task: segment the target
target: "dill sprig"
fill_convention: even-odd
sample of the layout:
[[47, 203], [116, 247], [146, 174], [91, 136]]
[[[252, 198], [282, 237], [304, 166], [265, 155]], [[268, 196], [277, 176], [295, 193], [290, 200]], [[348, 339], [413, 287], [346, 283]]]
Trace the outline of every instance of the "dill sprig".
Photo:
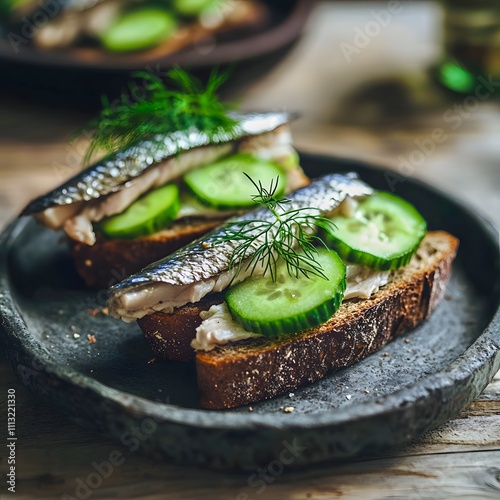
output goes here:
[[205, 86], [199, 80], [177, 67], [168, 73], [168, 86], [159, 78], [147, 72], [138, 72], [133, 75], [142, 79], [142, 86], [133, 81], [129, 86], [129, 92], [124, 92], [118, 100], [111, 103], [107, 98], [103, 97], [103, 108], [99, 116], [85, 127], [86, 131], [92, 131], [91, 141], [83, 162], [88, 163], [97, 151], [110, 152], [127, 146], [139, 140], [151, 138], [158, 134], [166, 134], [177, 131], [184, 131], [194, 128], [210, 137], [218, 133], [232, 133], [238, 125], [237, 120], [228, 115], [229, 106], [220, 102], [216, 93], [227, 77], [227, 73], [223, 75], [214, 70]]
[[237, 275], [246, 261], [245, 271], [250, 270], [252, 275], [258, 267], [263, 270], [264, 275], [269, 274], [275, 283], [277, 276], [277, 267], [281, 260], [286, 264], [286, 268], [289, 275], [296, 278], [303, 276], [308, 278], [312, 275], [319, 276], [328, 280], [316, 258], [318, 245], [325, 245], [322, 239], [316, 233], [320, 228], [332, 234], [336, 227], [331, 220], [318, 214], [313, 214], [314, 210], [308, 207], [287, 209], [288, 199], [277, 199], [275, 195], [279, 179], [272, 182], [269, 189], [265, 188], [260, 181], [258, 183], [245, 174], [255, 187], [258, 194], [251, 196], [254, 202], [267, 208], [273, 217], [268, 220], [262, 220], [252, 219], [228, 223], [227, 232], [221, 239], [225, 241], [237, 242], [230, 261], [230, 267], [237, 266]]

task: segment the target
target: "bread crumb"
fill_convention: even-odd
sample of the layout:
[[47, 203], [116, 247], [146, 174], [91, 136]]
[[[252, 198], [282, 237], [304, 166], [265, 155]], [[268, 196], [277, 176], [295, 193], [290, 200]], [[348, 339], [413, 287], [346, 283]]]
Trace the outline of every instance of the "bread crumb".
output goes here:
[[155, 361], [156, 363], [156, 358], [154, 357], [150, 359], [149, 359], [147, 363], [150, 364], [154, 363]]
[[85, 266], [90, 267], [92, 266], [92, 260], [88, 259], [87, 258], [84, 262]]
[[249, 406], [251, 407], [248, 407], [248, 411], [251, 412], [253, 412], [253, 407]]
[[351, 400], [351, 396], [352, 397], [349, 393], [347, 396], [346, 394], [346, 399], [349, 400]]
[[410, 343], [410, 339], [408, 338], [406, 338], [405, 341], [405, 343], [409, 344]]
[[88, 309], [87, 308], [86, 313], [89, 315], [94, 317], [97, 316], [97, 315], [99, 311], [98, 309]]
[[388, 357], [389, 355], [389, 353], [385, 352], [384, 354], [383, 352], [383, 357]]
[[73, 337], [76, 339], [80, 338], [80, 334], [76, 333], [75, 334], [74, 332]]
[[91, 334], [88, 334], [87, 337], [89, 344], [93, 344], [96, 343], [96, 339], [95, 335]]
[[107, 307], [103, 307], [101, 310], [101, 312], [102, 314], [107, 316], [108, 314], [109, 316], [109, 308]]
[[370, 391], [367, 389], [366, 389], [363, 391], [367, 394], [370, 394]]
[[289, 393], [289, 397], [291, 398], [294, 397], [294, 393], [290, 392], [292, 393]]
[[290, 406], [286, 407], [282, 410], [286, 413], [292, 413], [294, 411], [294, 407]]

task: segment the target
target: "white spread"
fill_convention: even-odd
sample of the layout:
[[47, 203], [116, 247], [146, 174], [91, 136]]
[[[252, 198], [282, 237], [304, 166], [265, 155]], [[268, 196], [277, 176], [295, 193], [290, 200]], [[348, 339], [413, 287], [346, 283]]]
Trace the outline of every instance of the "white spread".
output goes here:
[[[244, 339], [260, 337], [260, 334], [249, 332], [233, 319], [225, 302], [213, 306], [207, 311], [201, 311], [200, 316], [203, 320], [201, 324], [196, 330], [196, 338], [192, 341], [191, 345], [193, 349], [208, 351], [213, 349], [217, 346]], [[362, 266], [349, 264], [347, 267], [347, 288], [344, 296], [344, 300], [356, 298], [368, 299], [388, 282], [390, 271], [378, 271]]]
[[368, 299], [382, 287], [388, 283], [390, 271], [378, 271], [364, 266], [349, 264], [347, 266], [347, 287], [344, 296], [344, 300], [355, 298]]
[[240, 324], [233, 320], [225, 302], [213, 306], [207, 311], [201, 311], [200, 316], [203, 320], [202, 324], [197, 328], [196, 338], [192, 341], [191, 346], [195, 349], [208, 351], [219, 345], [225, 344], [229, 342], [251, 338], [260, 337], [260, 334], [250, 332], [244, 329]]

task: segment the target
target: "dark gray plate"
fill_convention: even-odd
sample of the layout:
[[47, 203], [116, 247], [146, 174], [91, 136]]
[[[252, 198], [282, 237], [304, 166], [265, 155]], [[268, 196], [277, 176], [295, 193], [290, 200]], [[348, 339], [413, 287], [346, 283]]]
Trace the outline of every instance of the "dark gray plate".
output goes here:
[[[137, 449], [182, 463], [195, 463], [218, 468], [254, 468], [281, 459], [288, 466], [300, 466], [333, 459], [338, 460], [401, 444], [455, 416], [482, 391], [500, 367], [500, 314], [498, 310], [500, 293], [498, 236], [488, 223], [457, 202], [428, 186], [410, 179], [396, 178], [388, 172], [347, 160], [303, 155], [303, 165], [313, 177], [329, 171], [357, 170], [367, 182], [378, 188], [395, 191], [417, 205], [429, 222], [430, 229], [446, 229], [461, 239], [461, 246], [445, 299], [429, 321], [353, 367], [332, 374], [324, 380], [279, 398], [253, 405], [253, 413], [247, 408], [216, 412], [198, 409], [194, 367], [175, 363], [148, 363], [151, 355], [137, 325], [126, 325], [103, 315], [91, 316], [85, 310], [103, 306], [104, 294], [85, 290], [74, 273], [62, 236], [36, 226], [31, 220], [20, 220], [11, 225], [0, 240], [0, 306], [8, 350], [16, 372], [25, 384], [84, 426], [95, 428], [118, 439], [126, 449]], [[95, 334], [96, 342], [90, 345], [86, 334]], [[284, 413], [280, 408], [294, 406], [294, 413]], [[284, 451], [294, 446], [294, 453]]]

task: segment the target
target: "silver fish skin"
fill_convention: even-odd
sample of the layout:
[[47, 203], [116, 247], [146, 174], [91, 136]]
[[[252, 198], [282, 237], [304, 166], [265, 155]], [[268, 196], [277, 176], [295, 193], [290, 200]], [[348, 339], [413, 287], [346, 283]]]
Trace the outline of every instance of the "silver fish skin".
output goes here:
[[[168, 257], [154, 263], [109, 289], [108, 304], [113, 315], [126, 320], [138, 317], [143, 313], [127, 315], [126, 311], [130, 304], [140, 302], [143, 297], [150, 302], [158, 299], [159, 287], [163, 287], [165, 294], [175, 294], [175, 288], [182, 292], [187, 286], [205, 282], [212, 282], [230, 269], [230, 261], [238, 242], [232, 241], [220, 241], [232, 229], [238, 229], [230, 223], [254, 220], [259, 221], [275, 219], [266, 207], [261, 207], [233, 218], [207, 235], [179, 250]], [[311, 215], [329, 215], [346, 197], [357, 198], [364, 197], [373, 193], [373, 189], [359, 179], [357, 174], [352, 172], [345, 174], [330, 174], [316, 180], [308, 186], [300, 189], [289, 195], [286, 210], [309, 208]], [[255, 246], [250, 248], [242, 260], [249, 258], [259, 246], [259, 240], [255, 240]], [[151, 302], [143, 311], [163, 310]], [[159, 302], [168, 301], [169, 297], [162, 297]], [[212, 286], [208, 292], [218, 290]], [[233, 262], [233, 269], [239, 262]]]
[[154, 139], [141, 141], [126, 148], [113, 153], [83, 171], [52, 191], [32, 201], [23, 211], [20, 215], [28, 215], [38, 213], [52, 207], [71, 205], [75, 203], [91, 201], [120, 190], [128, 182], [138, 177], [156, 164], [189, 150], [210, 145], [222, 144], [273, 131], [291, 120], [293, 116], [287, 113], [268, 113], [230, 114], [239, 122], [233, 133], [222, 132], [209, 135], [194, 128], [187, 131], [179, 131], [164, 135], [157, 135]]

